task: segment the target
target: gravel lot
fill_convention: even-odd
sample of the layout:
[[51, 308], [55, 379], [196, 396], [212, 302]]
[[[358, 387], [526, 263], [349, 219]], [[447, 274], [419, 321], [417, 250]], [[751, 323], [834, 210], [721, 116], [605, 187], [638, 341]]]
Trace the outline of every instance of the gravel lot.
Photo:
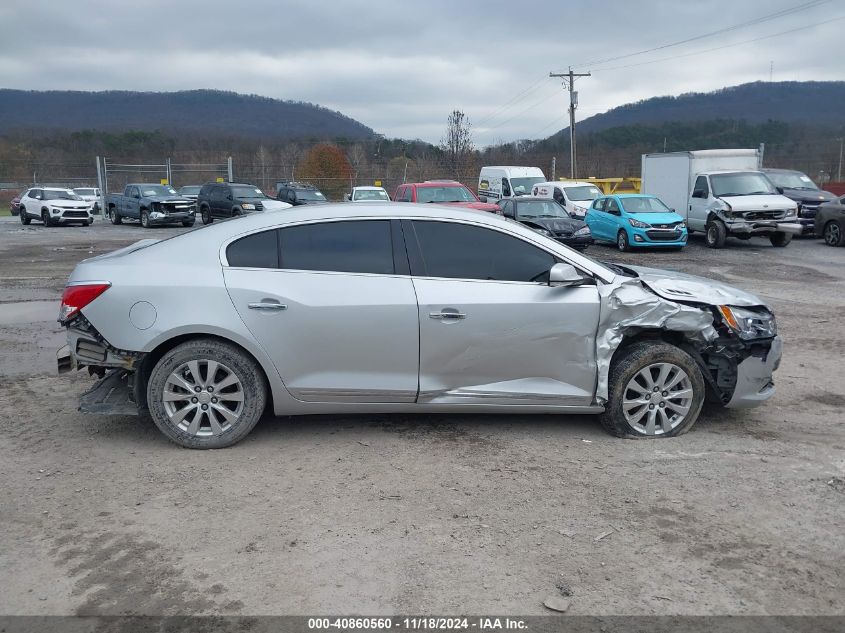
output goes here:
[[572, 614], [845, 614], [845, 447], [843, 359], [845, 348], [845, 248], [832, 249], [815, 240], [799, 240], [780, 250], [763, 241], [733, 241], [722, 251], [707, 250], [699, 236], [682, 253], [621, 253], [596, 245], [587, 254], [710, 276], [759, 294], [774, 305], [785, 344], [776, 397], [764, 407], [744, 412], [709, 411], [685, 437], [663, 441], [628, 441], [610, 438], [591, 417], [517, 416], [326, 416], [262, 420], [248, 439], [231, 449], [203, 452], [185, 450], [168, 443], [148, 419], [83, 415], [76, 411], [77, 397], [92, 381], [84, 375], [55, 376], [55, 352], [65, 338], [55, 320], [60, 292], [77, 261], [149, 237], [166, 237], [185, 230], [113, 226], [101, 221], [89, 228], [21, 226], [17, 218], [0, 218], [0, 371], [5, 379], [0, 394], [0, 614], [136, 614], [487, 613], [542, 614], [547, 596], [570, 594]]

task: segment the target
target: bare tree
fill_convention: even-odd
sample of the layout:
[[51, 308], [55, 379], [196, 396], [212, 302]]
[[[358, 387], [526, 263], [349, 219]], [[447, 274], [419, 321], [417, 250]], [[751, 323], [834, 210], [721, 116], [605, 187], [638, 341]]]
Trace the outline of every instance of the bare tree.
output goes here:
[[445, 165], [452, 177], [459, 180], [465, 176], [473, 162], [474, 146], [471, 130], [471, 123], [465, 114], [459, 110], [453, 110], [447, 120], [447, 126], [446, 133], [440, 144], [440, 148], [443, 152]]

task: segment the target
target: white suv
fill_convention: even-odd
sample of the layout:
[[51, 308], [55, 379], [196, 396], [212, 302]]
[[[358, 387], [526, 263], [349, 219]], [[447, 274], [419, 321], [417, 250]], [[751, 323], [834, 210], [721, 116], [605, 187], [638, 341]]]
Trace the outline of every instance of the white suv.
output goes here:
[[86, 201], [71, 190], [63, 188], [35, 187], [28, 190], [22, 195], [20, 203], [20, 218], [22, 224], [27, 225], [34, 219], [38, 219], [46, 226], [76, 223], [90, 226], [94, 220], [92, 203]]

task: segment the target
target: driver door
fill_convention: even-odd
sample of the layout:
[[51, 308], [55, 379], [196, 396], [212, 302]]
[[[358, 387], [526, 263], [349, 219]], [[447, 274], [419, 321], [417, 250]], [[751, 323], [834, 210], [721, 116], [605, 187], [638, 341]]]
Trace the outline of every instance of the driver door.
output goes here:
[[547, 283], [549, 270], [558, 260], [554, 255], [518, 237], [485, 227], [449, 221], [407, 220], [402, 222], [411, 261], [413, 283], [419, 306], [420, 357], [418, 402], [436, 404], [473, 404], [590, 406], [596, 385], [595, 334], [599, 316], [599, 299], [596, 286], [552, 287]]
[[695, 229], [703, 231], [705, 230], [708, 213], [708, 209], [710, 202], [710, 187], [706, 176], [697, 176], [689, 204], [688, 223], [689, 227]]

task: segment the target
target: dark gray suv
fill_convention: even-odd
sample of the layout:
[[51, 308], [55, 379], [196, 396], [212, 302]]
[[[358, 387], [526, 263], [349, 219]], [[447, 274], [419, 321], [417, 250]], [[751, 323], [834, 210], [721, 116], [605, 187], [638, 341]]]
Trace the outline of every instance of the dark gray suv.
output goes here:
[[328, 201], [324, 194], [312, 185], [304, 184], [296, 182], [276, 182], [277, 199], [295, 206], [302, 205], [327, 203]]

